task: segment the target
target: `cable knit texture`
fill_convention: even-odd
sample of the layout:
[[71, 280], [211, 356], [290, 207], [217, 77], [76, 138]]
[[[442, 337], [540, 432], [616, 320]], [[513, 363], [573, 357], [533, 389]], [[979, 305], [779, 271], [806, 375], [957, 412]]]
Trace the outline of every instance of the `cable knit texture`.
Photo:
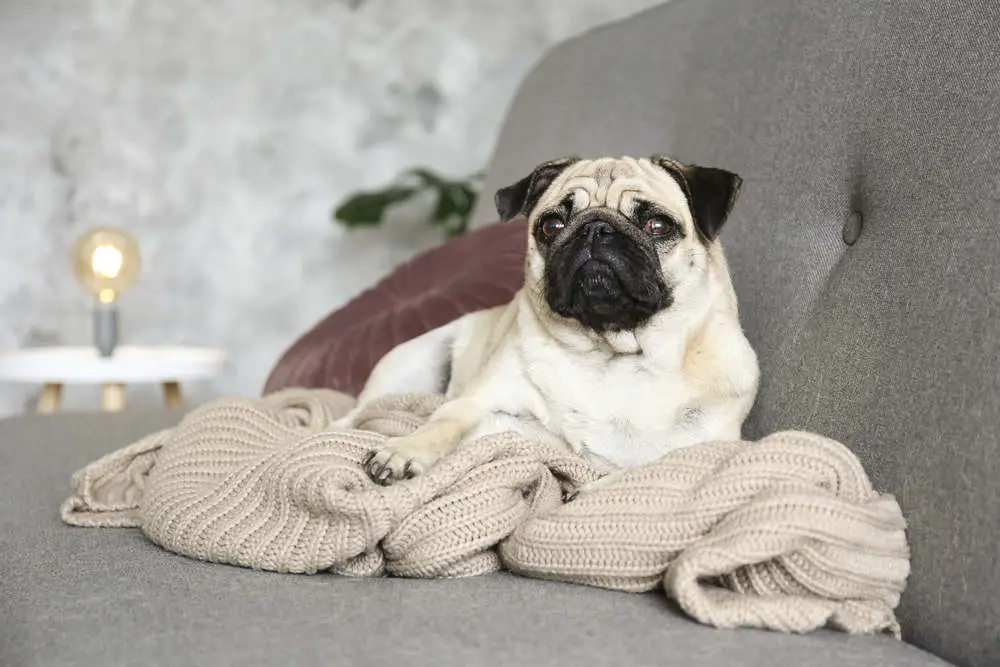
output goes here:
[[693, 619], [719, 627], [755, 627], [801, 633], [828, 626], [854, 633], [886, 632], [901, 636], [894, 614], [910, 570], [905, 523], [895, 498], [875, 492], [858, 459], [842, 444], [807, 432], [780, 432], [755, 442], [715, 442], [677, 450], [653, 463], [602, 477], [586, 461], [570, 453], [508, 433], [487, 437], [461, 448], [419, 477], [384, 488], [372, 482], [359, 465], [371, 449], [417, 428], [442, 401], [440, 396], [389, 396], [366, 408], [358, 430], [329, 430], [331, 422], [354, 405], [351, 396], [323, 389], [290, 389], [258, 399], [230, 398], [195, 408], [178, 424], [101, 458], [72, 475], [72, 494], [62, 506], [62, 520], [75, 526], [136, 527], [161, 547], [193, 558], [279, 572], [314, 573], [325, 571], [354, 576], [455, 577], [479, 575], [505, 568], [522, 575], [634, 592], [650, 591], [660, 586]]

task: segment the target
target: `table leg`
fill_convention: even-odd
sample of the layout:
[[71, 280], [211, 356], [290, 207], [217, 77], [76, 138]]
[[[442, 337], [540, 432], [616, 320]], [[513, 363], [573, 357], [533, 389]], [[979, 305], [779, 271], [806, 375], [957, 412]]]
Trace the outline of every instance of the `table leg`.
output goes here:
[[169, 408], [178, 408], [183, 406], [183, 398], [180, 386], [178, 382], [164, 382], [162, 385], [165, 405]]
[[39, 413], [46, 414], [51, 414], [58, 411], [61, 403], [62, 385], [57, 383], [50, 383], [45, 384], [39, 397], [36, 408]]
[[106, 412], [118, 412], [123, 410], [125, 405], [125, 388], [123, 384], [112, 383], [114, 384], [104, 384], [102, 394], [102, 410]]

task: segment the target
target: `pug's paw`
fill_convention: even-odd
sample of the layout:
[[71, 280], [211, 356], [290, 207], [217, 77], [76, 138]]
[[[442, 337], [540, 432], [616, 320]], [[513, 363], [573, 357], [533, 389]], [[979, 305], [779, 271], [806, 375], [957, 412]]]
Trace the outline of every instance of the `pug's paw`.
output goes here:
[[390, 440], [381, 448], [372, 452], [363, 463], [364, 469], [375, 482], [387, 486], [392, 484], [396, 481], [412, 478], [422, 474], [440, 458], [439, 454], [416, 439], [405, 437]]

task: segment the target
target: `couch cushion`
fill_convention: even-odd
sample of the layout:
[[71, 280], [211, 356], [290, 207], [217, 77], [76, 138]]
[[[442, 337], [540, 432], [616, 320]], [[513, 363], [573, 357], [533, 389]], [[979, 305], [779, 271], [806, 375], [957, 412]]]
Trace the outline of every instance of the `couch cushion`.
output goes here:
[[[1000, 665], [1000, 492], [1000, 129], [1000, 4], [994, 0], [912, 0], [899, 4], [862, 0], [699, 0], [671, 3], [575, 40], [552, 53], [527, 79], [512, 106], [484, 187], [488, 193], [521, 177], [541, 160], [572, 153], [585, 155], [670, 153], [682, 160], [731, 168], [746, 179], [731, 219], [722, 232], [748, 337], [760, 356], [763, 384], [745, 431], [754, 438], [786, 427], [817, 431], [854, 447], [880, 488], [896, 494], [909, 521], [913, 571], [899, 612], [904, 632], [914, 642], [965, 665]], [[861, 233], [851, 246], [844, 240], [843, 228], [854, 226], [860, 213]], [[479, 221], [494, 216], [487, 197], [474, 214]]]
[[288, 387], [329, 388], [357, 395], [377, 361], [394, 346], [467, 313], [507, 302], [523, 283], [523, 261], [526, 245], [526, 224], [523, 219], [489, 225], [427, 251], [398, 267], [381, 281], [323, 319], [294, 343], [280, 358], [265, 384], [264, 394]]
[[191, 560], [159, 549], [132, 529], [87, 529], [65, 526], [58, 518], [58, 506], [67, 494], [69, 474], [86, 463], [149, 432], [177, 422], [178, 414], [118, 414], [15, 418], [0, 422], [0, 659], [4, 667], [80, 665], [319, 665], [528, 665], [562, 667], [568, 664], [657, 665], [661, 667], [809, 665], [813, 667], [935, 667], [946, 663], [903, 643], [884, 636], [851, 636], [830, 630], [797, 637], [764, 631], [723, 631], [701, 626], [680, 615], [660, 593], [637, 595], [504, 575], [458, 580], [351, 579], [330, 575], [274, 574]]

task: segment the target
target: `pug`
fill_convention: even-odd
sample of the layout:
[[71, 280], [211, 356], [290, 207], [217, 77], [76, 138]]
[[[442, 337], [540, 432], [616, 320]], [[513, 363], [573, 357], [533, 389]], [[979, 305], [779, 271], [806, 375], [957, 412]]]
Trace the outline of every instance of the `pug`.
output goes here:
[[374, 480], [385, 485], [421, 474], [455, 449], [489, 434], [510, 431], [575, 452], [605, 473], [650, 462], [670, 451], [707, 441], [737, 439], [758, 391], [758, 360], [742, 329], [727, 263], [718, 236], [736, 201], [743, 179], [724, 169], [684, 164], [659, 154], [648, 158], [562, 158], [542, 163], [522, 179], [495, 192], [495, 204], [502, 221], [525, 215], [528, 227], [524, 285], [507, 304], [469, 314], [391, 349], [375, 366], [353, 410], [338, 426], [351, 428], [360, 409], [377, 396], [402, 393], [443, 393], [446, 399], [422, 427], [407, 436], [391, 439], [365, 459], [365, 469]]

